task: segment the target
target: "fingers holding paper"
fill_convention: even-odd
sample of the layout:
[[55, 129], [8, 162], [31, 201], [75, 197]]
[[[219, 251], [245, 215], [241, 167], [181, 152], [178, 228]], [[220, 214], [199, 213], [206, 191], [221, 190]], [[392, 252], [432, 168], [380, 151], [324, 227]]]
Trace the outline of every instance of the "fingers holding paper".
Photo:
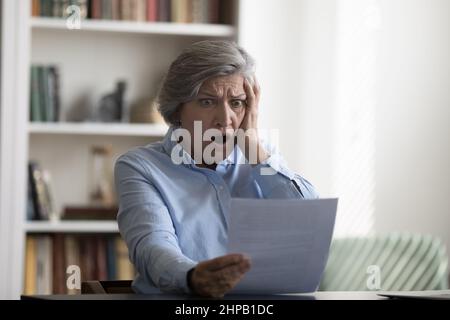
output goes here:
[[242, 254], [229, 254], [217, 258], [201, 262], [195, 268], [191, 277], [191, 282], [192, 288], [196, 294], [203, 296], [218, 298], [223, 297], [225, 293], [233, 289], [251, 267], [250, 257]]

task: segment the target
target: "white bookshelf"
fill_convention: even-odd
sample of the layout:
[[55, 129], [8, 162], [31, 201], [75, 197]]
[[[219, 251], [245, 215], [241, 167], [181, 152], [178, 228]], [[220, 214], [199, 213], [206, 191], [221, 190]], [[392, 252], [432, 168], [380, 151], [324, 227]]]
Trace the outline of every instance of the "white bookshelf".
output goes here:
[[28, 221], [25, 225], [25, 230], [28, 234], [37, 233], [118, 233], [118, 228], [116, 221], [49, 221]]
[[[31, 1], [1, 0], [1, 19], [2, 42], [0, 47], [2, 67], [0, 71], [1, 78], [0, 157], [0, 261], [9, 263], [0, 263], [0, 299], [10, 298], [17, 299], [22, 294], [26, 235], [36, 234], [73, 233], [107, 234], [118, 232], [117, 223], [113, 221], [26, 221], [27, 187], [27, 163], [30, 159], [37, 160], [46, 169], [52, 173], [52, 185], [57, 209], [60, 213], [66, 204], [84, 205], [88, 201], [87, 174], [88, 152], [93, 144], [112, 143], [115, 148], [114, 158], [129, 149], [162, 139], [168, 126], [157, 124], [129, 124], [81, 123], [79, 119], [70, 119], [72, 105], [96, 106], [102, 96], [111, 92], [117, 80], [124, 78], [127, 82], [126, 102], [130, 104], [142, 98], [147, 101], [154, 97], [163, 75], [174, 58], [189, 44], [203, 39], [224, 39], [239, 40], [239, 14], [241, 3], [237, 0], [236, 25], [187, 24], [84, 20], [81, 24], [81, 30], [69, 30], [61, 19], [31, 17]], [[30, 64], [55, 64], [60, 68], [61, 92], [60, 123], [29, 123]]]
[[[201, 36], [230, 38], [235, 36], [236, 31], [234, 26], [214, 24], [195, 24], [191, 23], [187, 24], [179, 23], [157, 22], [148, 23], [144, 22], [123, 21], [103, 20], [90, 20], [86, 19], [81, 21], [80, 29], [69, 30], [75, 32], [95, 31], [140, 34], [172, 35], [183, 36]], [[30, 19], [32, 29], [43, 29], [68, 30], [65, 20], [52, 18], [47, 18], [35, 17]]]
[[29, 123], [28, 129], [29, 133], [35, 135], [43, 134], [54, 135], [87, 135], [114, 136], [147, 137], [162, 136], [166, 133], [168, 126], [164, 124], [120, 124], [112, 123], [110, 124], [100, 123], [38, 123]]

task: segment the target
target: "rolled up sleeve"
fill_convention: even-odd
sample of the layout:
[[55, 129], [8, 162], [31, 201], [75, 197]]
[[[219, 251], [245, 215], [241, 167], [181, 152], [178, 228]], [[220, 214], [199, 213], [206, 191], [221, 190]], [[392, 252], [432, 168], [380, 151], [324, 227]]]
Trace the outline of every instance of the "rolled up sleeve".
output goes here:
[[164, 291], [175, 291], [189, 293], [189, 289], [186, 280], [187, 272], [198, 263], [183, 255], [179, 246], [178, 241], [168, 209], [158, 191], [149, 179], [149, 174], [137, 159], [122, 156], [115, 164], [115, 182], [119, 203], [118, 223], [120, 232], [128, 245], [130, 259], [139, 273], [147, 282], [152, 284]]

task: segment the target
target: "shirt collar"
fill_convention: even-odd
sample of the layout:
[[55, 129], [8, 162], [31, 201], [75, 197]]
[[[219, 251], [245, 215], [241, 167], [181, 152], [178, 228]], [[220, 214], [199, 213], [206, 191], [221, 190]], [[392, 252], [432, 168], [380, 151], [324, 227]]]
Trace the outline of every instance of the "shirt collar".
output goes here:
[[[173, 149], [177, 144], [175, 136], [172, 140], [172, 136], [174, 133], [175, 128], [172, 126], [170, 126], [164, 138], [163, 137], [162, 145], [165, 152], [170, 158]], [[218, 166], [223, 165], [241, 163], [245, 163], [245, 161], [242, 161], [244, 156], [241, 151], [237, 144], [227, 158], [218, 163]], [[183, 149], [183, 164], [196, 165], [195, 161], [187, 151]]]

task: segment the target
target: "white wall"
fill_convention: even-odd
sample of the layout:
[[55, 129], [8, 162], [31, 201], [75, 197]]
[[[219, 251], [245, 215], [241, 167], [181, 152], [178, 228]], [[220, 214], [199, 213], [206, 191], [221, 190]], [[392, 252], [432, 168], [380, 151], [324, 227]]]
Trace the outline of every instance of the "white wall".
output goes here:
[[[278, 1], [264, 0], [240, 0], [239, 43], [256, 59], [257, 65], [256, 75], [262, 88], [260, 108], [260, 129], [280, 129], [280, 144], [282, 149], [288, 149], [290, 142], [298, 136], [295, 129], [298, 125], [300, 107], [298, 101], [292, 99], [293, 93], [296, 89], [298, 81], [298, 57], [299, 51], [296, 41], [291, 38], [290, 26], [295, 24], [297, 4], [297, 0], [285, 0], [281, 6]], [[292, 159], [298, 158], [298, 149], [294, 147], [290, 150]], [[285, 110], [289, 112], [289, 117], [286, 117]], [[287, 67], [286, 62], [293, 63]]]
[[329, 194], [331, 189], [329, 179], [331, 172], [330, 156], [331, 132], [331, 116], [333, 93], [333, 75], [335, 11], [334, 0], [309, 1], [305, 0], [284, 0], [282, 6], [278, 1], [264, 0], [241, 0], [240, 32], [239, 43], [257, 59], [257, 76], [262, 88], [260, 108], [260, 127], [280, 129], [280, 149], [291, 167], [312, 180], [322, 194]]
[[[336, 151], [337, 119], [342, 91], [341, 82], [353, 74], [341, 67], [359, 68], [357, 56], [352, 67], [350, 59], [342, 59], [342, 52], [352, 52], [351, 41], [344, 42], [345, 14], [348, 7], [366, 5], [368, 10], [362, 11], [368, 25], [380, 25], [374, 36], [372, 74], [365, 80], [373, 81], [372, 92], [374, 117], [372, 130], [374, 134], [372, 162], [373, 168], [373, 230], [378, 232], [403, 231], [430, 233], [442, 238], [450, 249], [450, 33], [450, 0], [284, 0], [282, 7], [279, 2], [267, 0], [242, 0], [241, 30], [240, 43], [255, 56], [259, 64], [257, 72], [262, 84], [261, 125], [280, 129], [281, 142], [280, 147], [290, 166], [304, 175], [316, 185], [322, 196], [341, 196], [344, 191], [336, 187]], [[367, 44], [355, 35], [355, 48], [364, 52]], [[364, 180], [364, 190], [371, 184]], [[353, 193], [354, 201], [360, 196]], [[349, 163], [350, 172], [354, 163]]]
[[425, 232], [438, 235], [445, 241], [450, 250], [450, 0], [382, 0], [381, 4], [383, 12], [383, 25], [379, 72], [379, 103], [377, 111], [377, 176], [376, 229], [383, 231], [404, 229], [411, 231]]

